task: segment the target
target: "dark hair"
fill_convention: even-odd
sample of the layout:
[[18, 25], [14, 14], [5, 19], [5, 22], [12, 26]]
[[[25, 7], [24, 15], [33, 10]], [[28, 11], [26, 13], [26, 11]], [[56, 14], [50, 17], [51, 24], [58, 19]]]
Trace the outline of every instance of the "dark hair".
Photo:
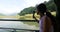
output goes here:
[[46, 13], [47, 16], [51, 19], [52, 23], [53, 25], [55, 21], [55, 20], [54, 16], [49, 12], [47, 12], [47, 8], [45, 4], [43, 3], [40, 4], [36, 7], [39, 12], [43, 14]]
[[40, 13], [44, 14], [44, 11], [45, 13], [47, 9], [45, 4], [42, 3], [36, 6], [36, 7], [39, 12], [40, 10]]

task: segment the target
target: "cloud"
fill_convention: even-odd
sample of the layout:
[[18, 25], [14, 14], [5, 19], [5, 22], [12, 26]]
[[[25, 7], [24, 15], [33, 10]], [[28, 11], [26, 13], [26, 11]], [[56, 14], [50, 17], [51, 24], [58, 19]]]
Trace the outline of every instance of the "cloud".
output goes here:
[[50, 1], [48, 0], [23, 0], [27, 3], [24, 5], [29, 6], [35, 6], [37, 4], [43, 3], [45, 1]]

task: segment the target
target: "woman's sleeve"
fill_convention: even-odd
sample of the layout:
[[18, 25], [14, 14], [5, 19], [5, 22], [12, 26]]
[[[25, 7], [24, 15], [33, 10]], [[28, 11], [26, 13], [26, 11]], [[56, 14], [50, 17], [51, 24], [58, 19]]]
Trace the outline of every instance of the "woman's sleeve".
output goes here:
[[49, 32], [49, 30], [51, 27], [51, 22], [50, 18], [46, 17], [44, 17], [44, 18], [43, 22], [44, 20], [43, 27], [43, 31], [45, 32]]

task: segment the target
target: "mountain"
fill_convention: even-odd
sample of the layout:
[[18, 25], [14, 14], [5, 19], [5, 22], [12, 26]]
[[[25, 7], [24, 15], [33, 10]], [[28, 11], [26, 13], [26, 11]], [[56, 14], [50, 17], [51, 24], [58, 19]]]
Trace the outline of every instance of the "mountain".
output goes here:
[[18, 13], [6, 14], [4, 14], [0, 13], [0, 16], [16, 16]]
[[11, 13], [13, 14], [9, 14], [9, 16], [16, 16], [18, 14], [16, 13]]
[[6, 16], [4, 14], [0, 13], [0, 16]]

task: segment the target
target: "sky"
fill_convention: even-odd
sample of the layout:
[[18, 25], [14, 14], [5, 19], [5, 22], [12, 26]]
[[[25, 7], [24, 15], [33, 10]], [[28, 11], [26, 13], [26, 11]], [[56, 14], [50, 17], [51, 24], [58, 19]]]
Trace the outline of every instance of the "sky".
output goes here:
[[23, 10], [23, 9], [31, 6], [35, 6], [36, 4], [43, 3], [45, 1], [50, 1], [48, 0], [0, 0], [0, 13], [7, 14], [5, 15], [16, 13], [22, 12], [20, 11]]

